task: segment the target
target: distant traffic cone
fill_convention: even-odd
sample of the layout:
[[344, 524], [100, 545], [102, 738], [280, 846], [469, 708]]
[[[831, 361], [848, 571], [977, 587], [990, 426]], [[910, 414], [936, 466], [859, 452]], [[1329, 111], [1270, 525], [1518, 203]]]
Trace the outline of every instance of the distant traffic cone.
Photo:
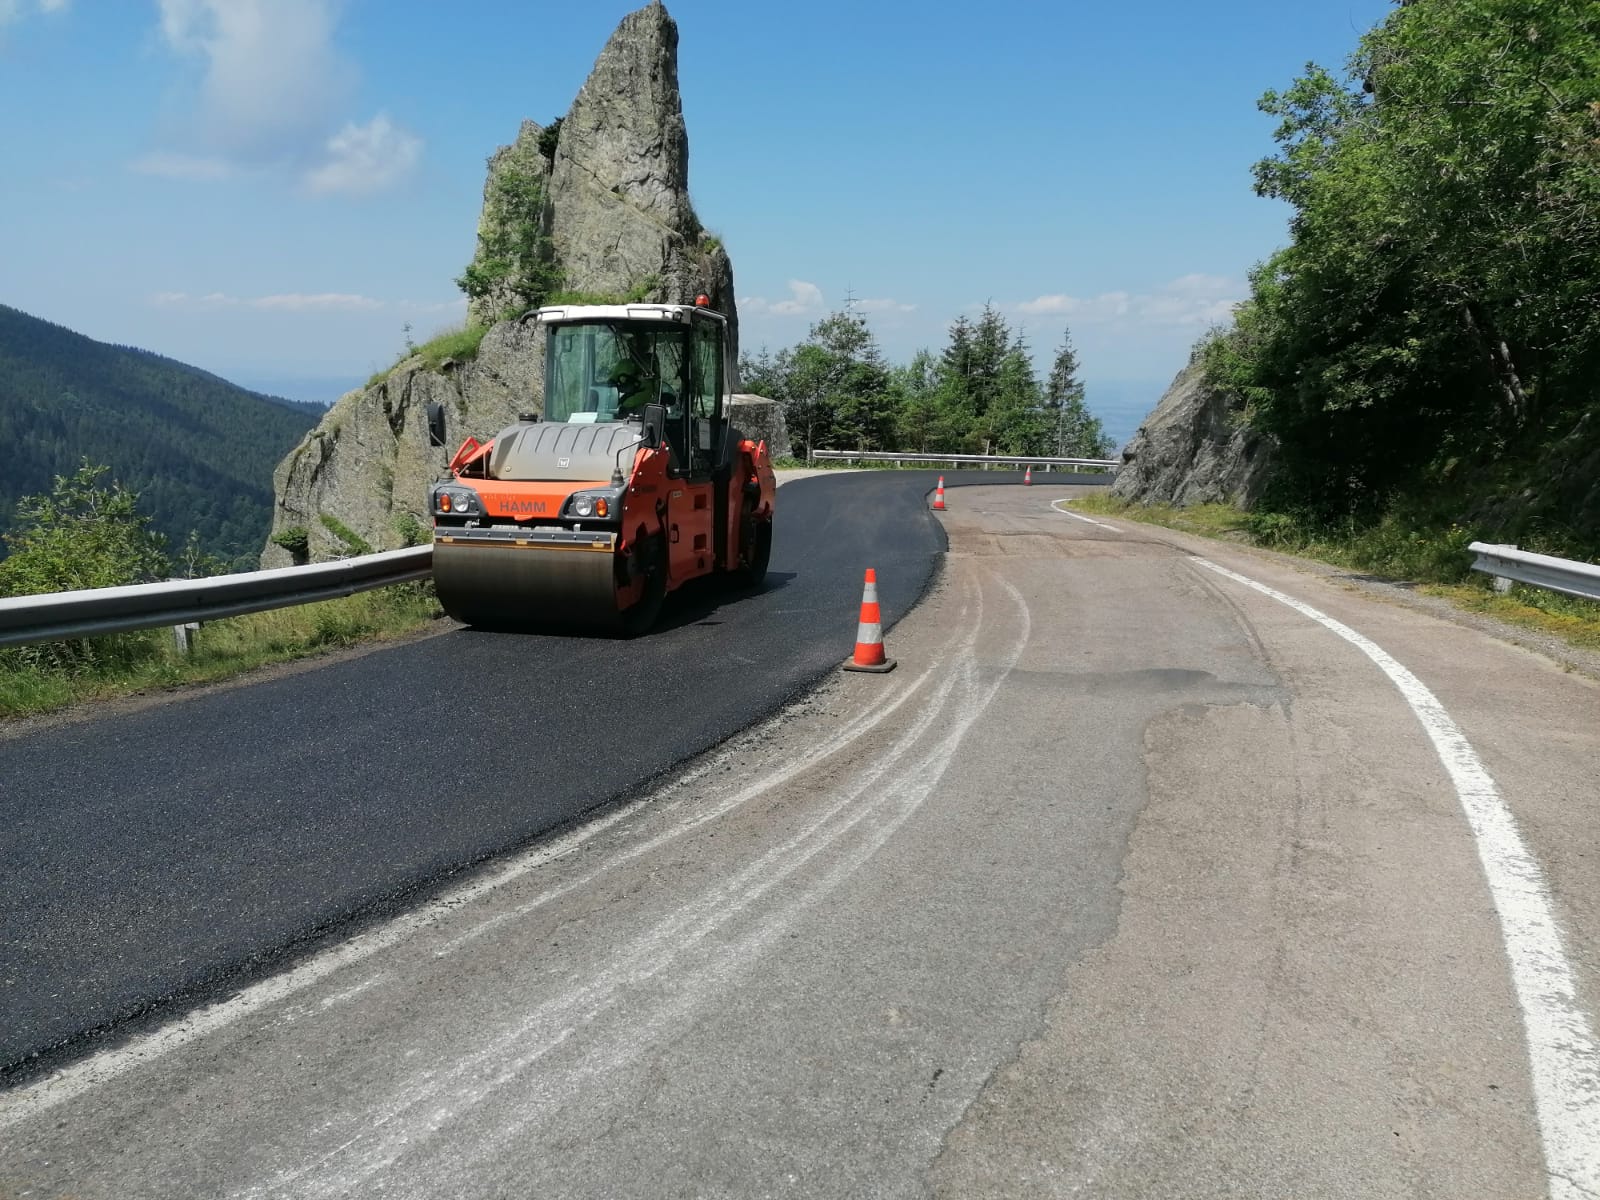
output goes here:
[[946, 511], [944, 487], [944, 478], [941, 474], [939, 478], [932, 506], [933, 511]]
[[891, 671], [896, 665], [895, 661], [886, 657], [883, 641], [881, 619], [876, 586], [875, 569], [867, 568], [865, 575], [864, 592], [861, 606], [857, 638], [853, 657], [844, 664], [844, 670], [880, 673]]
[[1025, 476], [1023, 481], [1024, 485], [1032, 485], [1031, 470], [1031, 464], [1029, 464], [1025, 471]]

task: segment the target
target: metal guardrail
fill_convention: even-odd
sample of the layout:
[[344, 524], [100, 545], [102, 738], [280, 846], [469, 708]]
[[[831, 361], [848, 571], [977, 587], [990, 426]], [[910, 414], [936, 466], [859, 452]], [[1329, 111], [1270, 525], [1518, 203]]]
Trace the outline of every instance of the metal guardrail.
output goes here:
[[1477, 556], [1471, 568], [1494, 576], [1497, 580], [1514, 581], [1558, 591], [1578, 597], [1600, 600], [1600, 565], [1586, 563], [1523, 551], [1513, 546], [1495, 545], [1473, 542], [1468, 546]]
[[1120, 459], [1098, 459], [1034, 456], [900, 453], [869, 451], [841, 451], [817, 450], [811, 452], [809, 457], [814, 460], [888, 462], [901, 463], [949, 463], [957, 465], [1034, 466], [1060, 466], [1114, 469], [1120, 465]]
[[205, 578], [0, 599], [0, 646], [92, 636], [172, 626], [336, 598], [371, 589], [430, 577], [433, 546], [426, 545], [321, 563]]

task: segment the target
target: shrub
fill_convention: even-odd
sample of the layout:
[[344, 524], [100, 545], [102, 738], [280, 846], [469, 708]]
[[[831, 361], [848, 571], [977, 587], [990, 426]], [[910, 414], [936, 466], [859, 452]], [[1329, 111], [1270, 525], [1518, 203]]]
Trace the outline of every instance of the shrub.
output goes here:
[[295, 564], [302, 565], [309, 561], [309, 530], [304, 526], [294, 526], [286, 528], [271, 536], [270, 541], [289, 552]]

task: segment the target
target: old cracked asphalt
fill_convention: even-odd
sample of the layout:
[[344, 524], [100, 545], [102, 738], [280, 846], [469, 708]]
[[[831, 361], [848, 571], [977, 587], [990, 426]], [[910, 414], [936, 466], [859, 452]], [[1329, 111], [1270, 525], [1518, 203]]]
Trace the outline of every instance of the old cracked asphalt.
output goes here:
[[1404, 699], [1367, 657], [1299, 613], [1196, 564], [1197, 553], [1309, 603], [1378, 642], [1430, 687], [1492, 773], [1547, 880], [1590, 1027], [1600, 984], [1600, 824], [1594, 817], [1600, 688], [1524, 650], [1247, 552], [1120, 522], [1084, 523], [1050, 507], [1064, 490], [964, 487], [944, 519], [951, 549], [934, 591], [889, 634], [894, 674], [836, 676], [759, 727], [698, 758], [654, 791], [485, 867], [456, 889], [107, 1053], [0, 1096], [0, 1196], [1128, 1196], [1544, 1196], [1568, 1185], [1548, 1177], [1519, 1005], [1478, 853], [1450, 780]]

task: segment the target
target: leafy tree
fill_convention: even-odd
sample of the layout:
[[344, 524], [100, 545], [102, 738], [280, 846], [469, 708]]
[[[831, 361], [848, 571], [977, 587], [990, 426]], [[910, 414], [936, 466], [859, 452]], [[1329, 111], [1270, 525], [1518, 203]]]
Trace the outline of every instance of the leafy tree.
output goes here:
[[1053, 400], [1037, 379], [1026, 337], [1012, 329], [999, 311], [987, 305], [976, 319], [961, 314], [950, 324], [947, 343], [937, 355], [924, 348], [905, 365], [891, 366], [885, 360], [863, 316], [847, 312], [833, 313], [813, 326], [805, 343], [773, 353], [767, 350], [741, 359], [741, 375], [750, 390], [781, 400], [791, 437], [798, 448], [898, 449], [919, 452], [999, 452], [1045, 456], [1055, 454], [1063, 436], [1086, 457], [1110, 453], [1098, 421], [1088, 413], [1075, 378], [1076, 360], [1067, 341], [1057, 365], [1067, 373], [1056, 383], [1071, 392], [1066, 401]]
[[149, 529], [151, 518], [138, 510], [138, 495], [114, 481], [107, 487], [100, 482], [110, 469], [84, 462], [72, 477], [57, 476], [51, 493], [24, 497], [17, 503], [15, 527], [4, 535], [11, 553], [0, 565], [0, 595], [14, 596], [150, 582], [166, 577], [165, 538]]
[[763, 350], [759, 356], [741, 360], [741, 376], [746, 387], [781, 402], [790, 434], [802, 454], [818, 448], [883, 448], [892, 437], [895, 417], [889, 369], [865, 320], [857, 314], [842, 311], [831, 314], [813, 325], [805, 342], [772, 355]]
[[889, 392], [896, 411], [894, 443], [896, 448], [910, 452], [928, 452], [939, 431], [938, 362], [929, 350], [919, 350], [906, 366], [891, 368], [889, 374]]
[[1490, 491], [1529, 492], [1524, 519], [1556, 542], [1600, 542], [1600, 491], [1581, 465], [1600, 445], [1592, 420], [1600, 361], [1600, 9], [1578, 0], [1416, 0], [1397, 9], [1364, 39], [1343, 78], [1313, 64], [1287, 90], [1263, 96], [1262, 109], [1279, 118], [1277, 154], [1255, 167], [1257, 191], [1293, 205], [1292, 242], [1253, 272], [1251, 296], [1233, 330], [1207, 347], [1207, 369], [1246, 401], [1249, 421], [1279, 440], [1283, 461], [1271, 503], [1304, 510], [1321, 520], [1373, 520], [1403, 496], [1454, 494], [1486, 515], [1511, 509]]
[[[58, 476], [50, 493], [23, 497], [16, 506], [16, 526], [4, 535], [11, 552], [0, 565], [0, 596], [15, 596], [144, 583], [166, 578], [168, 567], [164, 538], [150, 529], [151, 518], [138, 510], [139, 496], [113, 480], [108, 487], [100, 482], [110, 469], [84, 462], [72, 477]], [[88, 639], [23, 647], [7, 655], [14, 660], [57, 669], [82, 670], [113, 661], [141, 657], [153, 651], [149, 635], [123, 635], [113, 638]]]

